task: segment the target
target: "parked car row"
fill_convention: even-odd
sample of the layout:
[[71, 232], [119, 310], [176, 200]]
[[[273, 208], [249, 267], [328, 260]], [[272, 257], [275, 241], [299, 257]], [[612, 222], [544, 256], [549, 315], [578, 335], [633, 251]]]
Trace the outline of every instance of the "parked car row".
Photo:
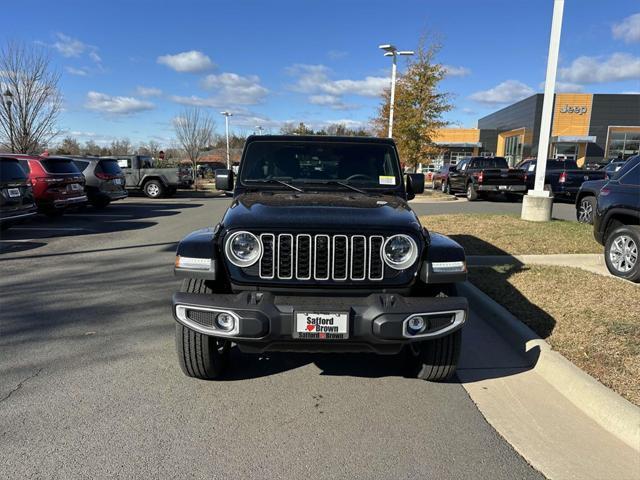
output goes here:
[[[505, 158], [501, 157], [464, 157], [456, 165], [448, 164], [441, 167], [432, 174], [430, 181], [433, 189], [440, 189], [443, 193], [455, 194], [464, 193], [469, 201], [473, 201], [483, 197], [488, 193], [502, 193], [510, 196], [521, 195], [534, 188], [537, 159], [529, 159], [520, 163], [514, 168], [510, 168]], [[594, 170], [580, 169], [574, 160], [549, 159], [546, 164], [545, 181], [545, 188], [551, 190], [555, 198], [562, 199], [574, 200], [583, 183], [595, 180], [603, 180], [612, 174], [608, 169]]]
[[10, 154], [0, 154], [2, 192], [2, 202], [0, 206], [0, 223], [5, 228], [38, 212], [51, 216], [60, 216], [68, 209], [81, 207], [89, 203], [98, 208], [104, 208], [113, 201], [128, 197], [125, 187], [125, 177], [115, 161], [107, 159], [91, 158], [51, 157]]
[[640, 282], [640, 262], [638, 262], [638, 251], [640, 247], [640, 156], [635, 156], [626, 161], [610, 178], [583, 183], [577, 194], [576, 203], [576, 213], [578, 221], [584, 223], [594, 223], [594, 237], [604, 248], [605, 261], [609, 271], [614, 275], [636, 282]]
[[[574, 160], [565, 160], [549, 159], [547, 161], [545, 175], [545, 185], [550, 188], [556, 198], [574, 199], [581, 185], [587, 181], [600, 180], [605, 178], [605, 170], [588, 170], [580, 168]], [[524, 180], [527, 190], [534, 188], [537, 160], [532, 159], [521, 162], [517, 167], [525, 172]]]

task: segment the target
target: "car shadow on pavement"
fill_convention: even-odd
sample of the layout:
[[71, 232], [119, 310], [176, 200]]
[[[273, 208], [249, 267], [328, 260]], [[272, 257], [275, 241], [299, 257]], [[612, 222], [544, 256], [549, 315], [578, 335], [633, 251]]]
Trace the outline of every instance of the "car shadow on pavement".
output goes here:
[[184, 210], [200, 207], [203, 203], [156, 201], [158, 202], [129, 202], [120, 204], [116, 203], [103, 210], [99, 210], [89, 207], [85, 209], [69, 212], [60, 218], [50, 218], [43, 215], [39, 215], [31, 219], [2, 232], [0, 246], [0, 255], [10, 253], [34, 250], [47, 244], [44, 240], [53, 238], [68, 237], [139, 230], [155, 226], [159, 223], [153, 219], [178, 215]]

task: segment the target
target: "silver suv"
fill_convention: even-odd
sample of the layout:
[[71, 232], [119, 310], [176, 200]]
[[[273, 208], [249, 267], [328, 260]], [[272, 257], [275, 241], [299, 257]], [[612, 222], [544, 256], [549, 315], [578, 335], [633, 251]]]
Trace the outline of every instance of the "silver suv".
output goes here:
[[125, 198], [128, 196], [125, 186], [125, 176], [115, 159], [104, 159], [89, 157], [72, 157], [73, 161], [86, 178], [85, 190], [89, 201], [95, 208], [105, 208], [113, 201]]

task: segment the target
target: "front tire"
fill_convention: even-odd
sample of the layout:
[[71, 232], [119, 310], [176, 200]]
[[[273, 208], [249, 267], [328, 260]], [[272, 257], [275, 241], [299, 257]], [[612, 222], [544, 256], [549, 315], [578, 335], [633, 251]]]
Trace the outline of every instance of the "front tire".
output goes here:
[[[184, 374], [192, 378], [207, 380], [213, 380], [221, 377], [227, 369], [229, 362], [231, 341], [202, 334], [178, 323], [175, 332], [176, 348], [179, 364]], [[212, 289], [208, 286], [204, 280], [192, 279], [185, 279], [180, 290], [186, 293], [209, 294], [213, 293]]]
[[450, 185], [448, 181], [445, 183], [443, 183], [443, 191], [448, 195], [452, 195], [452, 193]]
[[164, 193], [164, 186], [159, 181], [155, 180], [151, 180], [146, 182], [144, 186], [144, 192], [147, 197], [154, 199], [161, 198]]
[[640, 281], [640, 264], [639, 260], [640, 240], [640, 226], [634, 225], [627, 225], [616, 228], [608, 235], [605, 244], [605, 262], [610, 273], [614, 275], [636, 283]]
[[588, 196], [581, 199], [578, 208], [576, 211], [577, 222], [581, 223], [588, 224], [593, 224], [593, 216], [596, 206], [596, 200], [594, 196]]
[[410, 369], [410, 373], [417, 378], [428, 381], [437, 382], [447, 381], [455, 374], [461, 350], [462, 330], [460, 329], [446, 336], [428, 341], [412, 343], [407, 348], [407, 354], [409, 358]]

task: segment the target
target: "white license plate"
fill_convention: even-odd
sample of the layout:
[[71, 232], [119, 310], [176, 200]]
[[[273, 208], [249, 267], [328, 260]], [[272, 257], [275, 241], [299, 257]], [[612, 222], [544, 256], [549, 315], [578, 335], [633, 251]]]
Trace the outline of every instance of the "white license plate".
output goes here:
[[73, 191], [78, 191], [82, 189], [81, 185], [76, 183], [73, 183], [69, 185], [70, 190]]
[[500, 191], [501, 190], [507, 190], [508, 188], [508, 186], [507, 186], [502, 185], [498, 187]]
[[9, 197], [20, 197], [21, 195], [20, 190], [17, 188], [10, 188], [9, 190], [8, 188], [8, 193]]
[[113, 184], [117, 185], [121, 185], [122, 184], [122, 180], [118, 178], [117, 178], [113, 180]]
[[294, 338], [317, 340], [345, 339], [349, 337], [348, 324], [349, 326], [349, 317], [347, 312], [295, 312], [295, 328], [293, 334]]

